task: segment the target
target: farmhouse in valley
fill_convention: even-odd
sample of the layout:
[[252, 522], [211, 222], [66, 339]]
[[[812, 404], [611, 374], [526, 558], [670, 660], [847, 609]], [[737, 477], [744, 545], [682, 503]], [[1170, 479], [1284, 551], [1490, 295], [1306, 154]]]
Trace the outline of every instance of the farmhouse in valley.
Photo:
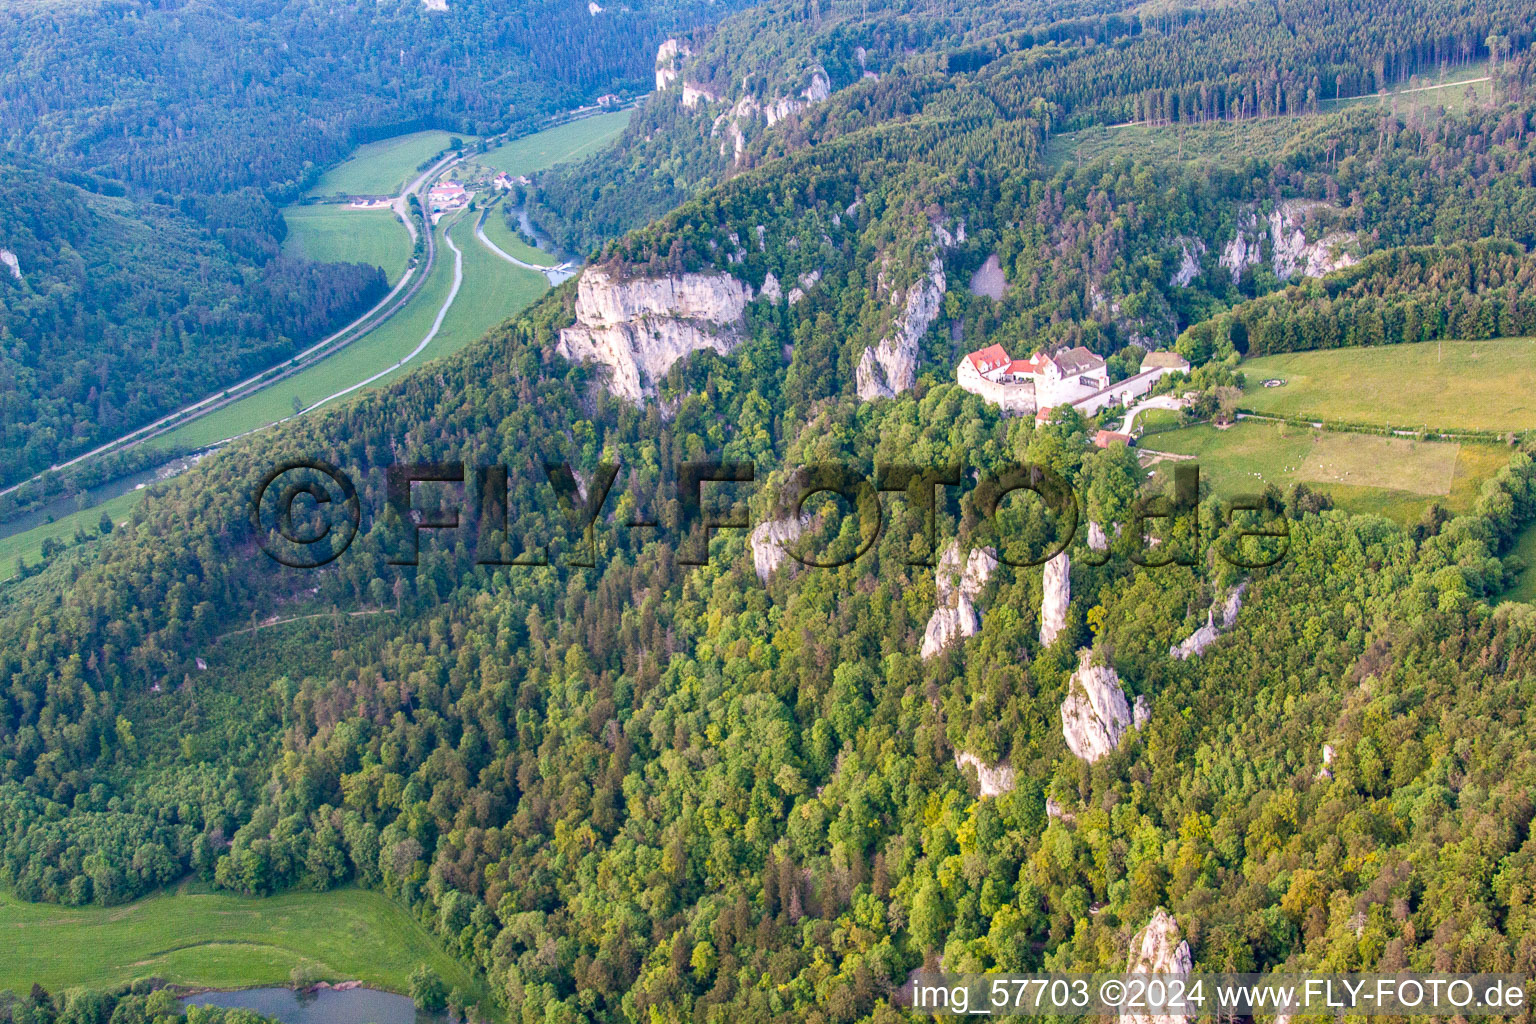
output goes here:
[[955, 371], [959, 386], [999, 406], [1003, 411], [1023, 414], [1069, 404], [1088, 417], [1147, 393], [1159, 378], [1171, 372], [1187, 371], [1190, 365], [1172, 352], [1149, 353], [1136, 376], [1111, 384], [1106, 361], [1080, 345], [1053, 353], [1036, 352], [1027, 360], [1013, 360], [1001, 346], [995, 344], [965, 355]]
[[439, 214], [462, 208], [468, 203], [470, 196], [461, 183], [450, 180], [444, 180], [434, 185], [428, 192], [430, 209], [433, 214]]

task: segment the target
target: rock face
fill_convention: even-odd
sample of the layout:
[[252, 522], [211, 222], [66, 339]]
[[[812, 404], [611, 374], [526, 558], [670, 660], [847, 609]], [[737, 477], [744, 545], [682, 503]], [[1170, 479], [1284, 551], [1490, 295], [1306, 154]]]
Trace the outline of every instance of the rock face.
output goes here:
[[938, 653], [954, 640], [976, 634], [980, 627], [980, 617], [973, 602], [997, 565], [995, 551], [989, 547], [971, 550], [962, 570], [958, 542], [951, 542], [942, 555], [936, 570], [936, 607], [926, 627], [920, 657], [927, 659]]
[[968, 289], [972, 295], [983, 296], [1000, 301], [1006, 293], [1007, 282], [998, 257], [994, 252], [972, 276]]
[[876, 346], [864, 350], [856, 369], [856, 391], [861, 400], [889, 397], [911, 388], [914, 384], [919, 342], [939, 313], [946, 289], [946, 280], [942, 258], [935, 254], [931, 259], [926, 274], [906, 290], [905, 295], [893, 295], [893, 303], [900, 307], [890, 336], [881, 340]]
[[682, 58], [691, 54], [691, 50], [684, 44], [675, 38], [670, 38], [663, 41], [658, 48], [655, 63], [655, 91], [662, 91], [669, 87], [672, 82], [676, 80], [680, 72]]
[[1203, 239], [1180, 236], [1175, 240], [1180, 250], [1180, 264], [1170, 278], [1170, 286], [1187, 287], [1201, 272], [1201, 258], [1207, 250]]
[[822, 273], [820, 269], [816, 269], [799, 275], [797, 286], [792, 288], [788, 294], [788, 303], [793, 305], [799, 302], [821, 279]]
[[1150, 721], [1151, 713], [1150, 703], [1145, 694], [1138, 694], [1132, 705], [1132, 727], [1139, 731]]
[[1170, 648], [1169, 656], [1181, 661], [1199, 655], [1223, 632], [1231, 628], [1235, 623], [1247, 585], [1245, 581], [1235, 588], [1220, 605], [1220, 619], [1217, 618], [1218, 607], [1214, 603], [1208, 611], [1206, 622], [1182, 642]]
[[1290, 200], [1281, 203], [1261, 222], [1256, 212], [1250, 212], [1240, 220], [1237, 233], [1224, 249], [1219, 263], [1230, 271], [1233, 282], [1238, 281], [1245, 269], [1262, 262], [1263, 236], [1267, 232], [1271, 246], [1271, 265], [1276, 277], [1285, 282], [1299, 271], [1305, 276], [1318, 277], [1358, 262], [1355, 232], [1330, 231], [1309, 244], [1306, 238], [1305, 223], [1312, 217], [1326, 218], [1339, 212], [1335, 206], [1314, 201]]
[[1073, 754], [1091, 763], [1114, 751], [1123, 735], [1133, 724], [1131, 710], [1120, 684], [1119, 677], [1112, 667], [1091, 665], [1091, 651], [1085, 648], [1080, 653], [1079, 666], [1071, 678], [1068, 694], [1061, 707], [1064, 739]]
[[1015, 785], [1015, 774], [1012, 767], [1005, 765], [989, 767], [973, 754], [962, 752], [955, 752], [955, 766], [964, 774], [966, 766], [974, 768], [978, 779], [980, 796], [984, 798], [997, 796], [1012, 791]]
[[[810, 68], [807, 86], [796, 95], [776, 95], [765, 101], [760, 101], [752, 94], [743, 95], [730, 109], [716, 118], [711, 127], [711, 137], [722, 137], [720, 152], [724, 155], [728, 141], [734, 151], [734, 158], [739, 159], [744, 151], [748, 130], [756, 120], [761, 119], [770, 127], [813, 104], [826, 100], [831, 94], [830, 80], [822, 66]], [[685, 85], [685, 105], [692, 105], [687, 98]], [[744, 89], [749, 78], [742, 81]], [[711, 94], [710, 99], [719, 99]]]
[[766, 582], [788, 556], [787, 547], [798, 540], [809, 521], [809, 516], [802, 516], [798, 519], [768, 520], [755, 527], [749, 536], [755, 572], [761, 581]]
[[1065, 627], [1067, 610], [1070, 602], [1070, 558], [1064, 549], [1045, 563], [1043, 574], [1043, 596], [1041, 609], [1040, 641], [1042, 646], [1049, 647]]
[[1096, 551], [1108, 551], [1108, 539], [1102, 527], [1096, 522], [1090, 520], [1088, 529], [1087, 542], [1090, 549]]
[[[1176, 921], [1165, 909], [1159, 907], [1155, 911], [1149, 923], [1133, 937], [1127, 965], [1127, 974], [1158, 974], [1182, 976], [1190, 974], [1193, 964], [1191, 952]], [[1120, 1024], [1181, 1024], [1189, 1018], [1183, 1014], [1164, 1015], [1141, 1013], [1127, 1013], [1120, 1016]]]
[[721, 98], [706, 86], [692, 83], [685, 80], [683, 83], [681, 103], [685, 108], [692, 108], [703, 102], [716, 102]]
[[782, 288], [775, 274], [768, 272], [760, 291], [761, 296], [777, 304], [783, 296]]
[[23, 278], [18, 258], [14, 252], [8, 249], [0, 249], [0, 263], [7, 267], [12, 277], [20, 282]]
[[581, 274], [576, 305], [577, 324], [561, 331], [557, 351], [569, 360], [603, 363], [612, 369], [609, 385], [614, 394], [639, 403], [676, 360], [706, 348], [725, 355], [740, 340], [744, 306], [753, 298], [751, 288], [725, 273], [688, 274], [672, 277], [616, 280], [607, 272], [594, 266]]

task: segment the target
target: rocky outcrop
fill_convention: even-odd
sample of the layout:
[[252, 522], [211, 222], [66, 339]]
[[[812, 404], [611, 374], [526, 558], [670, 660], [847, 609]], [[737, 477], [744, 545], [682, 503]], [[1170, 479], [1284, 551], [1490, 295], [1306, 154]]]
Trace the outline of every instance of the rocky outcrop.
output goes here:
[[[734, 158], [739, 159], [745, 148], [748, 132], [754, 121], [763, 120], [769, 128], [813, 104], [826, 100], [831, 94], [830, 80], [822, 67], [816, 66], [809, 70], [809, 77], [805, 88], [796, 95], [777, 95], [762, 101], [752, 94], [742, 95], [730, 109], [716, 118], [711, 128], [711, 137], [722, 138], [720, 152], [724, 155], [728, 142], [734, 152]], [[750, 80], [750, 76], [742, 82], [744, 90]], [[693, 105], [688, 102], [685, 85], [685, 105]], [[710, 95], [712, 100], [720, 97]]]
[[12, 277], [20, 282], [24, 278], [20, 268], [18, 258], [14, 252], [8, 249], [0, 249], [0, 263], [7, 267]]
[[935, 573], [936, 607], [926, 627], [920, 657], [927, 659], [938, 653], [956, 639], [973, 635], [980, 629], [981, 620], [973, 602], [997, 565], [996, 552], [990, 548], [980, 548], [971, 551], [962, 569], [958, 542], [951, 542], [941, 556]]
[[1108, 538], [1099, 523], [1090, 520], [1087, 535], [1087, 543], [1090, 549], [1096, 551], [1108, 551]]
[[1007, 282], [998, 257], [994, 252], [972, 276], [969, 285], [971, 295], [984, 296], [997, 301], [1003, 298], [1007, 289]]
[[676, 38], [670, 38], [663, 41], [658, 48], [655, 63], [655, 91], [662, 91], [669, 87], [679, 76], [683, 57], [691, 55], [691, 50]]
[[1236, 586], [1219, 607], [1214, 603], [1208, 611], [1206, 622], [1187, 638], [1169, 649], [1169, 656], [1181, 661], [1200, 655], [1221, 633], [1231, 628], [1235, 623], [1247, 585], [1246, 581]]
[[728, 274], [714, 273], [617, 280], [603, 269], [592, 267], [583, 272], [578, 287], [575, 325], [561, 331], [556, 351], [571, 361], [602, 363], [610, 368], [609, 388], [617, 395], [638, 403], [654, 389], [654, 383], [679, 359], [704, 348], [727, 354], [740, 339], [745, 304], [752, 299], [752, 289]]
[[1151, 715], [1150, 702], [1145, 694], [1138, 694], [1132, 705], [1132, 728], [1139, 731], [1150, 721]]
[[1255, 211], [1240, 219], [1236, 235], [1225, 247], [1219, 261], [1221, 266], [1228, 269], [1234, 282], [1241, 278], [1243, 271], [1262, 262], [1264, 236], [1268, 234], [1271, 250], [1271, 267], [1277, 278], [1285, 282], [1298, 272], [1305, 276], [1318, 277], [1358, 262], [1358, 246], [1356, 233], [1336, 230], [1324, 233], [1315, 241], [1307, 242], [1306, 227], [1308, 221], [1327, 222], [1338, 217], [1342, 212], [1332, 205], [1314, 201], [1290, 200], [1279, 203], [1262, 222]]
[[683, 82], [681, 103], [685, 108], [692, 108], [703, 102], [717, 102], [721, 98], [713, 90], [706, 86], [685, 81]]
[[822, 274], [820, 268], [799, 275], [797, 286], [792, 288], [788, 294], [788, 301], [790, 305], [796, 304], [820, 281]]
[[1329, 744], [1324, 743], [1321, 751], [1322, 759], [1322, 765], [1319, 769], [1316, 775], [1316, 779], [1327, 781], [1333, 778], [1330, 766], [1335, 754], [1334, 748]]
[[[1160, 907], [1155, 910], [1149, 923], [1133, 937], [1127, 964], [1127, 974], [1156, 974], [1180, 976], [1188, 975], [1192, 971], [1193, 963], [1191, 952], [1175, 919], [1164, 909]], [[1121, 1024], [1181, 1024], [1190, 1018], [1183, 1014], [1124, 1013], [1119, 1017]]]
[[1012, 767], [1005, 765], [989, 767], [976, 756], [965, 752], [956, 752], [954, 759], [957, 768], [964, 774], [967, 767], [973, 768], [977, 775], [980, 797], [985, 798], [1002, 795], [1013, 790], [1015, 786], [1015, 773]]
[[1043, 574], [1043, 591], [1041, 608], [1040, 641], [1042, 646], [1049, 647], [1065, 627], [1067, 610], [1070, 602], [1070, 558], [1064, 549], [1045, 563]]
[[768, 299], [775, 304], [779, 302], [783, 295], [781, 286], [775, 274], [768, 272], [759, 293], [763, 297]]
[[946, 280], [942, 258], [935, 254], [929, 262], [927, 274], [908, 288], [904, 295], [894, 294], [891, 299], [900, 309], [893, 326], [893, 332], [872, 348], [865, 348], [856, 370], [856, 390], [860, 399], [866, 401], [881, 397], [891, 397], [912, 387], [915, 381], [919, 342], [940, 311], [946, 288]]
[[1092, 652], [1086, 648], [1080, 651], [1078, 668], [1071, 677], [1067, 696], [1061, 707], [1064, 740], [1074, 755], [1092, 763], [1114, 751], [1125, 733], [1133, 724], [1133, 717], [1117, 674], [1112, 667], [1091, 665]]
[[1048, 818], [1056, 819], [1068, 824], [1075, 823], [1076, 815], [1066, 810], [1051, 796], [1046, 797], [1045, 808]]
[[789, 556], [788, 546], [796, 542], [809, 522], [809, 515], [802, 515], [798, 520], [793, 518], [767, 520], [754, 528], [749, 535], [749, 540], [755, 572], [761, 581], [765, 582]]
[[1180, 251], [1180, 263], [1170, 278], [1170, 285], [1176, 287], [1186, 287], [1202, 272], [1201, 259], [1207, 250], [1204, 240], [1180, 235], [1175, 241]]

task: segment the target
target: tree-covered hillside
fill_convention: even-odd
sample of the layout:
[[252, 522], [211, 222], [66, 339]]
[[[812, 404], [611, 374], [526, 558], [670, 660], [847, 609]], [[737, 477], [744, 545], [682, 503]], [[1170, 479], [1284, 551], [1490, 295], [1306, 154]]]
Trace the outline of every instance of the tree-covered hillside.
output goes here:
[[429, 125], [484, 135], [575, 107], [604, 93], [645, 88], [658, 39], [716, 16], [713, 5], [683, 0], [619, 6], [594, 14], [579, 0], [542, 0], [514, 5], [458, 0], [441, 10], [417, 0], [317, 2], [311, 0], [112, 2], [74, 4], [7, 3], [0, 44], [12, 57], [0, 71], [0, 141], [13, 150], [152, 190], [222, 192], [248, 185], [301, 189], [360, 142]]
[[[1532, 39], [1521, 3], [1412, 4], [1388, 10], [1375, 3], [1223, 4], [1172, 12], [1128, 12], [1116, 3], [975, 5], [845, 3], [758, 8], [725, 21], [681, 63], [680, 80], [709, 93], [692, 102], [678, 84], [658, 93], [640, 110], [616, 148], [542, 176], [534, 213], [561, 243], [583, 252], [607, 237], [638, 226], [723, 179], [786, 152], [884, 122], [900, 122], [975, 95], [997, 105], [991, 116], [1010, 120], [1032, 117], [1057, 130], [1145, 120], [1186, 124], [1317, 112], [1336, 99], [1362, 96], [1492, 55], [1522, 54]], [[799, 97], [808, 69], [823, 69], [836, 92], [828, 102], [804, 104], [778, 118], [741, 115], [740, 102]], [[756, 31], [766, 10], [776, 30]], [[740, 129], [745, 141], [737, 146], [731, 125]]]
[[[357, 883], [399, 898], [484, 977], [509, 1020], [890, 1022], [893, 994], [913, 970], [1123, 969], [1131, 939], [1159, 906], [1175, 915], [1200, 970], [1534, 970], [1531, 723], [1536, 613], [1502, 599], [1521, 568], [1516, 540], [1536, 522], [1536, 445], [1529, 433], [1497, 439], [1503, 466], [1459, 515], [1435, 506], [1415, 525], [1347, 513], [1305, 485], [1256, 497], [1289, 525], [1278, 563], [1244, 569], [1223, 540], [1232, 509], [1208, 491], [1196, 496], [1203, 548], [1184, 529], [1158, 534], [1170, 565], [1139, 565], [1138, 501], [1157, 496], [1133, 450], [1092, 440], [1110, 418], [1009, 416], [953, 382], [957, 355], [994, 341], [1016, 353], [1085, 344], [1126, 377], [1153, 344], [1178, 345], [1197, 365], [1166, 383], [1210, 406], [1239, 379], [1243, 351], [1415, 340], [1467, 324], [1525, 324], [1535, 220], [1536, 64], [1521, 33], [1536, 9], [1515, 2], [1396, 13], [1333, 4], [1336, 21], [1299, 29], [1302, 5], [1222, 5], [1051, 40], [1001, 32], [849, 87], [756, 138], [736, 172], [598, 251], [593, 266], [475, 346], [351, 402], [241, 441], [151, 494], [123, 528], [0, 593], [0, 880], [26, 900], [118, 904], [188, 874], [246, 895]], [[562, 331], [601, 331], [621, 289], [743, 297], [727, 341], [658, 368], [636, 401], [612, 393], [613, 368], [563, 359]], [[251, 490], [273, 466], [292, 459], [333, 463], [357, 482], [360, 532], [346, 553], [317, 571], [275, 565], [251, 523]], [[971, 590], [979, 621], [922, 655], [934, 613], [955, 591], [938, 557], [989, 547], [1015, 563], [1047, 546], [1060, 522], [1017, 494], [993, 507], [982, 481], [1042, 465], [1069, 483], [1080, 513], [1057, 636], [1041, 638], [1049, 589], [1041, 568], [1001, 564]], [[1162, 113], [1176, 105], [1189, 130], [1282, 113], [1291, 129], [1273, 148], [1198, 163], [1123, 151], [1085, 162], [1048, 160], [1064, 123]], [[1366, 69], [1345, 94], [1493, 51], [1491, 102], [1397, 113], [1386, 104], [1311, 113], [1304, 80], [1350, 65]], [[390, 509], [390, 465], [506, 466], [507, 529], [468, 515], [484, 481], [417, 486], [415, 508], [466, 507], [460, 529], [422, 529], [418, 565], [401, 556], [415, 520]], [[1064, 734], [1064, 711], [1085, 648], [1142, 713], [1092, 762]], [[689, 520], [679, 467], [706, 460], [755, 464], [753, 481], [711, 485], [704, 507], [722, 519], [734, 502], [821, 569], [776, 556], [773, 538]], [[805, 467], [833, 465], [891, 488], [861, 501], [814, 497], [801, 524], [780, 500]], [[604, 340], [700, 338], [700, 312], [676, 302], [626, 319]], [[927, 527], [920, 498], [890, 478], [895, 465], [958, 470]], [[880, 390], [860, 386], [873, 349], [911, 357], [911, 380]], [[1207, 622], [1218, 636], [1190, 658], [1174, 651]], [[614, 477], [589, 538], [579, 512]]]
[[174, 207], [87, 191], [44, 171], [0, 165], [0, 245], [16, 262], [0, 268], [0, 468], [0, 483], [12, 483], [104, 442], [217, 389], [280, 362], [374, 304], [387, 290], [380, 270], [359, 264], [322, 265], [285, 258], [278, 251], [285, 227], [276, 208], [254, 188], [224, 196], [194, 197]]

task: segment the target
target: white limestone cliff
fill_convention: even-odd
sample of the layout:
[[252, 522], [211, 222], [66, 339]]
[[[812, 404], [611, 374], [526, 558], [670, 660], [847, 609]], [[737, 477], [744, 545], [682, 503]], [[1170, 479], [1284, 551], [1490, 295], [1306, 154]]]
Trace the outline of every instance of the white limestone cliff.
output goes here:
[[1248, 584], [1244, 581], [1234, 588], [1224, 601], [1220, 602], [1220, 619], [1217, 618], [1218, 606], [1215, 602], [1208, 611], [1206, 622], [1184, 640], [1170, 648], [1169, 656], [1181, 661], [1200, 655], [1221, 633], [1231, 628], [1235, 623]]
[[792, 288], [788, 294], [788, 301], [790, 305], [796, 304], [820, 281], [822, 274], [820, 268], [799, 275], [797, 286]]
[[1187, 287], [1201, 272], [1201, 259], [1208, 249], [1203, 240], [1182, 235], [1174, 240], [1180, 250], [1180, 264], [1170, 278], [1170, 286]]
[[1043, 571], [1043, 590], [1039, 639], [1043, 647], [1049, 647], [1065, 627], [1067, 610], [1070, 603], [1070, 558], [1064, 549], [1046, 562]]
[[8, 249], [0, 249], [0, 263], [7, 267], [12, 277], [19, 281], [23, 279], [23, 275], [20, 268], [18, 258], [14, 252]]
[[1263, 236], [1267, 233], [1271, 249], [1271, 266], [1277, 278], [1285, 282], [1297, 272], [1310, 277], [1318, 277], [1358, 262], [1357, 237], [1354, 232], [1331, 230], [1312, 242], [1307, 242], [1305, 224], [1311, 218], [1330, 219], [1339, 214], [1338, 208], [1326, 203], [1304, 200], [1290, 200], [1279, 203], [1262, 222], [1256, 212], [1250, 212], [1240, 219], [1237, 233], [1224, 249], [1219, 261], [1221, 266], [1228, 269], [1234, 282], [1239, 280], [1244, 270], [1263, 261]]
[[[762, 120], [770, 128], [786, 118], [828, 98], [831, 92], [830, 80], [823, 68], [815, 66], [810, 69], [807, 86], [796, 95], [776, 95], [761, 101], [750, 93], [744, 94], [725, 112], [717, 116], [711, 127], [711, 137], [722, 137], [720, 152], [724, 155], [728, 141], [738, 161], [744, 151], [748, 132], [755, 121]], [[750, 80], [750, 75], [741, 82], [745, 91]], [[692, 106], [687, 97], [685, 84], [685, 105]], [[718, 96], [710, 95], [710, 100], [719, 100]]]
[[685, 108], [692, 108], [703, 102], [717, 102], [721, 97], [707, 86], [690, 82], [683, 80], [681, 103]]
[[1091, 665], [1092, 651], [1086, 648], [1079, 653], [1079, 666], [1070, 679], [1067, 697], [1061, 707], [1064, 740], [1074, 755], [1092, 763], [1114, 751], [1125, 733], [1133, 724], [1132, 714], [1117, 674], [1112, 667]]
[[856, 370], [856, 390], [860, 399], [866, 401], [881, 397], [891, 397], [912, 387], [915, 381], [919, 342], [940, 311], [946, 288], [946, 279], [942, 258], [935, 254], [930, 260], [926, 275], [920, 278], [902, 294], [892, 294], [892, 300], [900, 309], [893, 325], [893, 332], [872, 348], [865, 348]]
[[772, 303], [777, 304], [783, 296], [782, 288], [775, 274], [768, 271], [759, 293], [763, 297], [769, 299]]
[[796, 542], [809, 522], [809, 515], [803, 515], [798, 519], [771, 519], [757, 525], [750, 533], [749, 540], [755, 572], [761, 581], [766, 582], [772, 574], [789, 557], [788, 546]]
[[656, 54], [655, 67], [655, 91], [662, 91], [669, 87], [679, 76], [682, 58], [691, 54], [691, 50], [676, 38], [668, 38], [661, 43]]
[[1139, 731], [1150, 721], [1151, 715], [1150, 702], [1145, 694], [1138, 694], [1132, 705], [1132, 728]]
[[618, 280], [605, 270], [590, 266], [580, 278], [576, 303], [577, 324], [562, 330], [556, 347], [559, 354], [572, 361], [602, 363], [611, 369], [609, 385], [614, 394], [639, 403], [678, 358], [708, 348], [725, 355], [740, 341], [744, 307], [752, 298], [752, 289], [727, 273], [692, 273], [669, 277]]
[[975, 755], [967, 752], [956, 752], [954, 758], [957, 769], [964, 775], [967, 765], [975, 770], [978, 781], [980, 797], [985, 798], [1002, 795], [1013, 790], [1015, 786], [1015, 773], [1012, 767], [1005, 764], [994, 766], [988, 766]]
[[[1159, 974], [1185, 977], [1192, 971], [1193, 961], [1190, 949], [1176, 921], [1165, 909], [1157, 907], [1147, 925], [1133, 936], [1127, 964], [1127, 975]], [[1180, 1024], [1189, 1019], [1184, 1013], [1154, 1014], [1143, 1013], [1121, 1013], [1120, 1024]]]
[[972, 549], [962, 568], [958, 541], [952, 541], [941, 556], [935, 573], [936, 607], [927, 624], [920, 655], [925, 660], [940, 652], [955, 639], [973, 635], [980, 629], [980, 616], [973, 603], [998, 563], [992, 548]]
[[1088, 529], [1087, 542], [1090, 549], [1096, 551], [1108, 551], [1108, 539], [1102, 527], [1099, 523], [1090, 520]]

